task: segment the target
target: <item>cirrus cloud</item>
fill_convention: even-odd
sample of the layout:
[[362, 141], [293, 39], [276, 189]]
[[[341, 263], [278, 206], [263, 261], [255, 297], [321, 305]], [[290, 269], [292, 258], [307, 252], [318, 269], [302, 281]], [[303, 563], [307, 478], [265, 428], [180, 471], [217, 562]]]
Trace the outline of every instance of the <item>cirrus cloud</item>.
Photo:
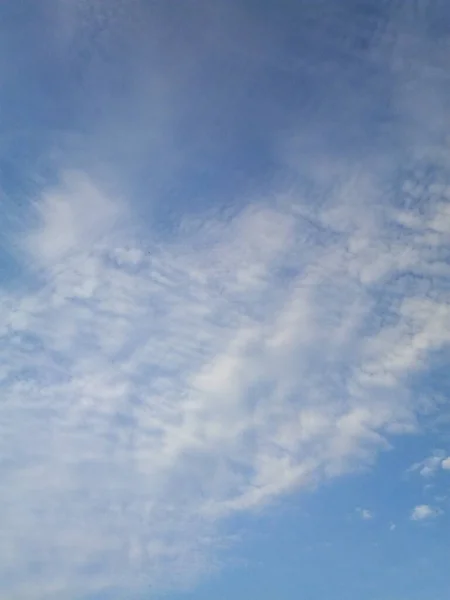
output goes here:
[[[243, 511], [261, 510], [285, 495], [368, 467], [401, 436], [422, 431], [422, 417], [446, 402], [425, 379], [431, 366], [449, 363], [450, 315], [448, 292], [450, 245], [450, 168], [445, 137], [448, 125], [445, 41], [409, 34], [409, 7], [404, 32], [390, 13], [381, 19], [364, 10], [356, 24], [342, 7], [324, 11], [322, 3], [305, 3], [304, 35], [292, 34], [307, 45], [290, 54], [279, 40], [290, 39], [275, 18], [268, 27], [231, 4], [203, 2], [148, 17], [146, 3], [57, 3], [64, 27], [47, 26], [48, 39], [36, 54], [14, 46], [3, 54], [16, 56], [35, 87], [16, 89], [17, 73], [1, 72], [12, 91], [3, 106], [8, 124], [23, 113], [15, 105], [22, 97], [38, 132], [50, 113], [73, 115], [63, 136], [38, 137], [39, 163], [51, 164], [52, 182], [33, 187], [31, 207], [17, 202], [18, 233], [1, 239], [6, 252], [18, 257], [20, 276], [0, 291], [0, 443], [1, 515], [0, 577], [4, 591], [13, 597], [41, 600], [113, 590], [129, 598], [149, 585], [157, 589], [188, 586], [220, 566], [223, 552], [237, 540], [228, 518]], [[228, 173], [251, 171], [252, 163], [241, 164], [265, 145], [280, 170], [251, 193], [238, 194], [227, 210], [219, 206]], [[142, 216], [134, 195], [144, 204], [155, 195], [162, 204], [182, 195], [172, 230]], [[291, 97], [292, 81], [280, 75], [300, 72], [311, 83], [304, 109], [295, 110], [272, 82], [282, 80]], [[197, 191], [187, 188], [197, 176], [203, 183], [223, 168], [224, 173], [209, 190], [208, 210], [185, 208]], [[421, 504], [410, 515], [416, 521], [436, 515], [435, 508]], [[62, 82], [56, 95], [43, 98], [48, 80]], [[41, 20], [24, 32], [42, 39]], [[64, 154], [55, 170], [45, 151]], [[31, 179], [24, 160], [17, 170]], [[419, 468], [435, 470], [436, 459]], [[333, 60], [344, 53], [349, 62]]]
[[[3, 493], [1, 498], [3, 578], [19, 593], [51, 598], [68, 590], [131, 589], [146, 580], [156, 586], [187, 585], [216, 564], [210, 556], [230, 542], [224, 518], [235, 512], [261, 507], [283, 494], [371, 464], [378, 451], [389, 447], [391, 435], [416, 431], [421, 411], [430, 407], [412, 395], [407, 381], [426, 367], [427, 353], [442, 350], [450, 340], [446, 304], [437, 285], [431, 293], [406, 291], [402, 279], [408, 272], [432, 269], [434, 248], [425, 239], [431, 232], [445, 243], [449, 232], [433, 225], [442, 205], [439, 199], [423, 226], [399, 231], [394, 213], [391, 224], [381, 226], [374, 217], [362, 245], [359, 229], [344, 228], [337, 233], [327, 222], [327, 209], [317, 212], [294, 196], [249, 203], [232, 217], [187, 221], [174, 234], [155, 240], [141, 235], [129, 209], [107, 196], [82, 174], [73, 173], [43, 195], [39, 205], [40, 222], [16, 242], [29, 252], [27, 268], [34, 272], [35, 290], [24, 287], [4, 291], [1, 298], [2, 368], [1, 442]], [[367, 279], [374, 251], [386, 265]], [[435, 514], [420, 507], [411, 514], [415, 521]], [[376, 306], [382, 303], [393, 316], [379, 320]]]

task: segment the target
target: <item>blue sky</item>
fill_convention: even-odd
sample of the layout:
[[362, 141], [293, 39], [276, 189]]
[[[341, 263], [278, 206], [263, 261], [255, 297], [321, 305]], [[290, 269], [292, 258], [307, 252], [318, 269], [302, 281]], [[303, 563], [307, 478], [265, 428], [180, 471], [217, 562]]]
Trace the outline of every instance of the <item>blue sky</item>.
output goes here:
[[0, 337], [0, 597], [17, 600], [228, 599], [445, 600], [450, 582], [447, 565], [450, 500], [450, 378], [450, 224], [449, 97], [450, 6], [443, 0], [342, 0], [338, 1], [174, 0], [17, 0], [0, 5]]

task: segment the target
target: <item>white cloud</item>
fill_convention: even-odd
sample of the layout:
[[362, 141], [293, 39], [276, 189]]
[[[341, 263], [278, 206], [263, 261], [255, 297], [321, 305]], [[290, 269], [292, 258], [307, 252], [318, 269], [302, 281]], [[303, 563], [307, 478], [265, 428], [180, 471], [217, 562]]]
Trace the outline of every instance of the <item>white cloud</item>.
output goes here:
[[[325, 228], [316, 240], [314, 226], [296, 211], [297, 199], [254, 203], [229, 220], [213, 216], [199, 224], [186, 222], [176, 235], [156, 243], [133, 232], [131, 214], [82, 176], [73, 175], [58, 188], [58, 205], [75, 218], [56, 218], [53, 190], [44, 194], [40, 207], [41, 221], [24, 239], [41, 286], [36, 290], [4, 291], [0, 300], [2, 406], [0, 412], [3, 490], [0, 500], [2, 545], [0, 565], [15, 594], [28, 594], [30, 588], [41, 590], [34, 597], [56, 597], [66, 591], [139, 586], [143, 579], [155, 586], [187, 585], [215, 565], [214, 552], [229, 541], [221, 529], [221, 516], [262, 506], [277, 496], [371, 464], [379, 450], [388, 447], [390, 434], [415, 431], [422, 406], [407, 387], [407, 377], [425, 367], [426, 351], [439, 349], [447, 342], [442, 325], [433, 324], [442, 306], [438, 294], [431, 300], [403, 296], [398, 305], [397, 294], [383, 282], [382, 293], [360, 278], [363, 257], [347, 253], [354, 231], [337, 236]], [[379, 299], [395, 313], [394, 322], [373, 317]], [[391, 235], [375, 223], [366, 229], [371, 243]], [[420, 339], [420, 358], [404, 355], [412, 339]], [[388, 269], [397, 275], [399, 267], [395, 252]], [[361, 518], [369, 519], [373, 513], [364, 508]], [[411, 244], [397, 236], [396, 245]], [[420, 506], [415, 517], [426, 514]]]
[[411, 513], [411, 520], [416, 521], [426, 520], [437, 517], [443, 512], [439, 509], [426, 504], [416, 506]]
[[444, 470], [450, 470], [450, 457], [446, 457], [448, 458], [443, 459], [441, 465]]
[[80, 248], [84, 246], [88, 247], [104, 233], [111, 230], [120, 213], [118, 202], [112, 202], [93, 185], [86, 176], [77, 172], [68, 171], [63, 174], [61, 184], [46, 191], [36, 205], [37, 218], [39, 223], [32, 233], [27, 236], [26, 243], [27, 249], [45, 266], [66, 259], [73, 252], [78, 252]]
[[367, 509], [358, 508], [357, 511], [362, 520], [371, 520], [375, 517], [374, 516], [373, 512]]
[[[139, 227], [129, 206], [105, 191], [88, 173], [66, 172], [35, 201], [27, 229], [16, 243], [26, 253], [25, 282], [0, 290], [0, 479], [3, 483], [0, 498], [0, 578], [11, 597], [44, 599], [89, 594], [104, 588], [125, 589], [124, 597], [149, 582], [155, 587], [187, 586], [219, 565], [217, 552], [234, 541], [221, 517], [266, 505], [281, 495], [372, 465], [379, 451], [390, 447], [393, 435], [419, 431], [421, 412], [436, 408], [434, 397], [418, 391], [417, 379], [425, 373], [431, 357], [448, 351], [450, 336], [448, 293], [450, 227], [447, 144], [423, 132], [431, 120], [443, 140], [448, 116], [428, 72], [443, 70], [430, 52], [420, 77], [420, 52], [413, 51], [414, 77], [404, 66], [411, 55], [401, 46], [419, 37], [407, 35], [389, 48], [388, 86], [378, 84], [379, 64], [375, 65], [377, 89], [387, 90], [400, 124], [382, 131], [388, 146], [380, 151], [376, 125], [365, 120], [375, 114], [364, 81], [355, 95], [352, 76], [339, 77], [339, 94], [325, 94], [333, 101], [329, 116], [319, 106], [298, 123], [283, 115], [287, 130], [298, 128], [303, 146], [290, 153], [288, 174], [281, 168], [276, 180], [295, 182], [290, 190], [265, 189], [266, 198], [237, 199], [232, 210], [215, 215], [211, 206], [224, 200], [217, 184], [207, 213], [181, 222], [170, 235], [149, 223]], [[260, 102], [264, 119], [253, 121], [255, 90], [263, 89], [248, 64], [274, 67], [281, 76], [286, 67], [298, 73], [297, 57], [285, 64], [278, 37], [239, 9], [211, 10], [208, 3], [185, 15], [191, 33], [186, 37], [154, 11], [148, 21], [140, 4], [118, 3], [65, 3], [46, 31], [49, 51], [68, 72], [84, 73], [79, 94], [65, 113], [72, 115], [82, 97], [88, 110], [70, 123], [71, 132], [81, 122], [88, 131], [73, 160], [122, 190], [130, 189], [145, 203], [190, 197], [186, 187], [210, 154], [215, 156], [214, 173], [223, 154], [215, 154], [214, 140], [229, 126], [224, 157], [243, 122], [245, 131], [262, 131], [269, 144], [283, 143]], [[205, 56], [231, 61], [229, 72], [243, 75], [206, 86]], [[449, 462], [443, 456], [417, 468], [424, 476]], [[112, 73], [117, 41], [125, 54], [117, 77]], [[372, 47], [370, 60], [378, 61], [385, 48]], [[19, 97], [14, 69], [12, 97]], [[334, 105], [345, 98], [345, 111]], [[60, 46], [51, 46], [54, 31]], [[269, 99], [270, 113], [278, 103]]]
[[436, 450], [431, 456], [427, 458], [422, 461], [415, 463], [407, 470], [410, 472], [417, 472], [423, 477], [428, 478], [434, 476], [441, 467], [445, 454], [442, 450]]

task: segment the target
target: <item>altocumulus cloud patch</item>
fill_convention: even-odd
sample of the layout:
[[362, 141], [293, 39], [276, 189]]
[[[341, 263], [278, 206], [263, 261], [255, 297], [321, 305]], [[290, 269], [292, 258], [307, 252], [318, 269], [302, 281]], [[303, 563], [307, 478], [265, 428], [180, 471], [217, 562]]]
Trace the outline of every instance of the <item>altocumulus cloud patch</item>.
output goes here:
[[[42, 222], [21, 240], [30, 254], [28, 266], [36, 261], [39, 284], [32, 293], [20, 288], [2, 294], [2, 444], [4, 492], [0, 503], [4, 515], [2, 565], [16, 587], [35, 585], [47, 592], [121, 585], [134, 587], [140, 576], [157, 583], [185, 583], [211, 566], [209, 556], [220, 543], [220, 519], [233, 512], [252, 509], [292, 490], [311, 485], [369, 463], [392, 435], [415, 431], [422, 407], [408, 386], [409, 375], [426, 368], [427, 352], [443, 349], [449, 338], [448, 306], [436, 285], [429, 292], [405, 290], [402, 277], [413, 271], [420, 279], [440, 264], [429, 236], [443, 248], [448, 233], [443, 227], [444, 196], [438, 198], [425, 221], [398, 230], [405, 213], [385, 211], [391, 222], [379, 224], [364, 211], [365, 239], [352, 225], [335, 232], [327, 221], [327, 211], [302, 206], [295, 194], [250, 204], [226, 221], [216, 218], [186, 224], [180, 232], [156, 244], [132, 233], [131, 216], [106, 224], [100, 235], [86, 239], [93, 213], [118, 215], [123, 208], [97, 190], [90, 198], [89, 215], [84, 210], [85, 176], [75, 173], [42, 199]], [[387, 303], [392, 318], [379, 320], [376, 307]], [[321, 235], [308, 240], [311, 228], [320, 225]], [[342, 205], [330, 198], [329, 206], [338, 211]], [[64, 246], [52, 232], [64, 232]], [[26, 583], [19, 583], [24, 571], [30, 573]], [[384, 266], [373, 271], [374, 257]]]
[[[146, 589], [185, 589], [221, 567], [225, 550], [240, 542], [229, 518], [265, 508], [281, 498], [371, 466], [381, 451], [391, 449], [401, 437], [423, 432], [423, 416], [438, 413], [447, 401], [426, 378], [431, 368], [447, 361], [450, 336], [449, 276], [450, 192], [444, 97], [448, 86], [443, 65], [449, 43], [440, 36], [437, 16], [387, 2], [382, 11], [321, 10], [301, 4], [304, 34], [297, 48], [289, 24], [271, 14], [262, 17], [234, 4], [187, 3], [179, 14], [160, 7], [149, 15], [140, 3], [79, 3], [57, 3], [57, 10], [44, 2], [21, 37], [37, 40], [44, 22], [52, 54], [40, 43], [34, 53], [7, 38], [26, 74], [20, 86], [5, 66], [7, 121], [18, 127], [20, 108], [27, 117], [26, 137], [41, 143], [8, 146], [9, 167], [2, 170], [5, 222], [1, 245], [17, 270], [0, 292], [0, 510], [1, 514], [0, 577], [5, 592], [15, 598], [89, 597], [98, 592], [124, 592], [127, 597]], [[412, 467], [432, 480], [448, 475], [448, 452], [442, 450]], [[446, 511], [414, 498], [404, 520], [431, 522]], [[384, 519], [382, 510], [373, 505], [358, 511], [367, 529]]]

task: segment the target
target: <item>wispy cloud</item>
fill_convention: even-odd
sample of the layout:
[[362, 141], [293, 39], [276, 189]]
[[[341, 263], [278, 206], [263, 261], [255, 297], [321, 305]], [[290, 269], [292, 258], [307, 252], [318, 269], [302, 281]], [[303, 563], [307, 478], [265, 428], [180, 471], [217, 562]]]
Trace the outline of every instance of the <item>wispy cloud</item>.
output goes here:
[[[240, 511], [259, 510], [281, 496], [366, 467], [400, 435], [421, 432], [421, 419], [443, 401], [422, 381], [431, 361], [448, 353], [450, 334], [448, 291], [450, 244], [448, 145], [441, 138], [448, 115], [441, 105], [441, 81], [428, 87], [430, 69], [439, 69], [440, 54], [413, 68], [418, 94], [412, 93], [406, 59], [416, 54], [403, 49], [416, 36], [402, 35], [389, 55], [386, 80], [364, 83], [359, 72], [336, 64], [337, 74], [330, 79], [330, 61], [341, 48], [353, 64], [361, 59], [361, 39], [350, 41], [348, 20], [337, 14], [344, 36], [334, 28], [333, 16], [311, 15], [325, 38], [316, 40], [312, 28], [307, 41], [318, 62], [305, 73], [323, 77], [306, 100], [314, 109], [285, 116], [289, 102], [279, 94], [266, 101], [267, 69], [276, 81], [287, 69], [297, 73], [298, 61], [283, 62], [286, 48], [273, 58], [286, 32], [262, 27], [242, 11], [201, 3], [201, 13], [144, 17], [147, 3], [105, 3], [61, 3], [57, 27], [48, 27], [50, 51], [27, 70], [47, 88], [49, 63], [69, 89], [34, 117], [44, 122], [55, 105], [78, 118], [78, 130], [50, 148], [56, 154], [72, 144], [68, 157], [51, 162], [52, 184], [43, 176], [33, 189], [31, 206], [20, 205], [21, 230], [4, 244], [19, 259], [21, 277], [0, 292], [0, 442], [1, 516], [0, 577], [5, 594], [28, 599], [75, 597], [102, 589], [124, 590], [127, 598], [147, 584], [164, 588], [188, 586], [220, 565], [220, 552], [235, 541], [226, 518]], [[216, 173], [227, 158], [224, 179], [265, 144], [252, 131], [262, 132], [279, 171], [258, 189], [242, 193], [227, 210], [211, 201], [207, 210], [184, 210], [194, 192], [187, 185], [204, 168]], [[142, 217], [150, 197], [169, 204], [170, 190], [177, 185], [177, 194], [186, 198], [169, 231]], [[396, 120], [382, 149], [367, 120], [388, 98]], [[368, 71], [378, 73], [390, 34], [367, 50]], [[417, 506], [410, 517], [418, 521], [435, 515], [436, 508]], [[234, 132], [234, 144], [210, 145], [228, 129]], [[184, 16], [189, 20], [189, 35], [178, 35]], [[61, 55], [75, 74], [69, 86]], [[435, 469], [436, 456], [417, 470]], [[206, 193], [222, 194], [222, 180]], [[379, 87], [390, 92], [370, 100]], [[72, 140], [88, 130], [80, 146]], [[62, 163], [78, 167], [68, 171], [59, 168]], [[251, 140], [242, 144], [241, 127]]]
[[417, 472], [423, 477], [429, 478], [433, 476], [440, 470], [443, 465], [445, 461], [445, 452], [442, 450], [436, 450], [431, 456], [423, 460], [413, 464], [408, 470], [408, 472]]
[[371, 520], [375, 517], [374, 516], [373, 512], [368, 509], [357, 508], [357, 512], [362, 520]]
[[[142, 235], [128, 208], [112, 199], [84, 175], [72, 173], [55, 188], [46, 190], [38, 204], [39, 221], [16, 242], [26, 249], [34, 291], [24, 288], [4, 291], [1, 298], [2, 364], [1, 454], [4, 489], [1, 499], [3, 579], [12, 590], [39, 589], [38, 598], [70, 590], [139, 585], [143, 578], [155, 585], [185, 585], [215, 565], [210, 556], [227, 541], [219, 520], [235, 511], [260, 507], [279, 495], [370, 464], [378, 450], [388, 447], [391, 434], [415, 431], [422, 404], [408, 391], [408, 378], [425, 367], [428, 352], [437, 350], [450, 340], [438, 287], [430, 294], [406, 290], [402, 279], [410, 269], [426, 269], [433, 264], [433, 245], [423, 257], [423, 237], [431, 233], [444, 239], [448, 232], [432, 225], [441, 208], [439, 200], [422, 226], [400, 232], [396, 224], [366, 226], [364, 242], [352, 226], [337, 232], [328, 221], [328, 208], [318, 212], [291, 195], [248, 204], [232, 218], [215, 217], [183, 223], [176, 234], [157, 239]], [[368, 276], [374, 244], [386, 246], [385, 266]], [[392, 317], [379, 319], [376, 307], [381, 303]], [[430, 509], [417, 508], [414, 518], [426, 518]]]

